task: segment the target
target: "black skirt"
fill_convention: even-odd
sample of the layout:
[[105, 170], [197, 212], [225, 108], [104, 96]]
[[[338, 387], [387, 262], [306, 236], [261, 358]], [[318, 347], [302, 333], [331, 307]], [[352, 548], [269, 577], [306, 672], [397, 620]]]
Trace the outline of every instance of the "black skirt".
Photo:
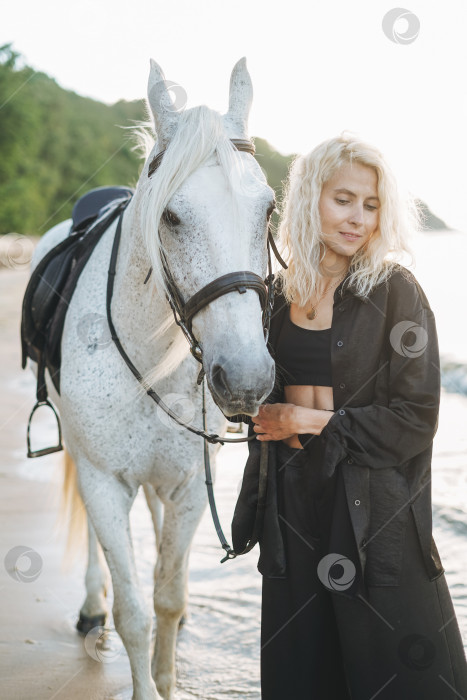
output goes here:
[[313, 556], [308, 564], [316, 569], [323, 586], [329, 590], [347, 597], [367, 596], [348, 508], [342, 473], [338, 468], [331, 477], [324, 477], [318, 465], [310, 464], [310, 457], [304, 449], [291, 448], [282, 442], [270, 443], [270, 461], [268, 477], [268, 497], [263, 532], [260, 542], [261, 552], [258, 568], [265, 577], [272, 578], [293, 576], [296, 560], [294, 547], [297, 539], [308, 547], [308, 553], [316, 552], [319, 556], [318, 562]]
[[345, 486], [339, 469], [330, 480], [320, 481], [319, 469], [314, 470], [305, 451], [276, 443], [276, 465], [277, 516], [283, 536], [286, 566], [283, 576], [263, 575], [261, 638], [261, 678], [262, 700], [368, 700], [373, 697], [383, 700], [454, 700], [467, 696], [467, 668], [461, 637], [444, 574], [432, 581], [427, 578], [413, 516], [410, 510], [404, 545], [402, 574], [399, 586], [365, 587], [359, 570], [356, 546], [345, 496]]
[[[338, 635], [329, 588], [333, 577], [337, 580], [341, 577], [338, 563], [318, 570], [324, 557], [328, 554], [332, 528], [332, 516], [338, 491], [338, 476], [322, 483], [317, 472], [312, 472], [313, 467], [305, 450], [291, 448], [280, 442], [275, 444], [278, 515], [284, 543], [286, 567], [283, 577], [268, 576], [268, 562], [263, 559], [262, 619], [261, 626], [261, 673], [262, 699], [267, 700], [286, 698], [301, 700], [307, 698], [349, 700]], [[344, 518], [340, 517], [339, 527], [349, 527]], [[334, 659], [332, 674], [328, 667], [328, 659]], [[266, 542], [268, 538], [267, 530], [263, 535]]]

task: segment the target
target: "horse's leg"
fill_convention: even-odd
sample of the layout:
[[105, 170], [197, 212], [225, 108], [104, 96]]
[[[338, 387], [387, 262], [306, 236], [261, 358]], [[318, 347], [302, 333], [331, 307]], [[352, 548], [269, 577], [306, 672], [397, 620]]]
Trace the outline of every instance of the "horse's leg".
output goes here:
[[206, 504], [206, 495], [204, 481], [200, 473], [191, 478], [177, 490], [176, 499], [164, 501], [164, 518], [161, 543], [156, 568], [154, 595], [154, 606], [157, 620], [156, 639], [153, 661], [153, 674], [159, 691], [165, 699], [170, 700], [173, 696], [175, 684], [175, 652], [177, 631], [187, 603], [187, 582], [189, 549], [195, 532]]
[[[157, 553], [159, 553], [160, 549], [161, 538], [163, 522], [163, 511], [164, 507], [154, 488], [151, 484], [144, 484], [143, 487], [145, 495], [151, 514], [154, 527]], [[186, 615], [182, 614], [179, 623], [180, 628], [186, 621]], [[154, 583], [157, 575], [157, 563], [154, 570]]]
[[96, 536], [94, 528], [88, 516], [87, 520], [88, 526], [88, 561], [85, 579], [86, 593], [86, 598], [80, 611], [80, 616], [77, 625], [78, 630], [84, 634], [88, 632], [93, 628], [97, 626], [104, 626], [107, 615], [106, 593], [107, 583], [107, 571], [102, 551]]
[[99, 544], [93, 527], [84, 507], [78, 486], [76, 465], [69, 451], [64, 449], [64, 473], [61, 509], [62, 513], [67, 516], [69, 524], [68, 545], [72, 551], [81, 543], [81, 534], [87, 528], [88, 561], [85, 580], [86, 592], [86, 598], [80, 611], [80, 615], [76, 628], [85, 635], [93, 628], [104, 625], [107, 614], [106, 594], [107, 580], [107, 569], [101, 548]]
[[159, 551], [163, 521], [163, 505], [154, 488], [151, 484], [147, 483], [143, 484], [143, 488], [146, 500], [151, 513], [155, 534], [157, 553]]
[[150, 654], [149, 654], [152, 618], [138, 582], [129, 525], [129, 512], [137, 492], [137, 486], [129, 483], [121, 474], [119, 478], [101, 472], [84, 459], [79, 463], [80, 489], [88, 512], [104, 552], [111, 573], [114, 596], [113, 613], [116, 630], [121, 637], [129, 658], [133, 682], [133, 700], [161, 700], [150, 672]]

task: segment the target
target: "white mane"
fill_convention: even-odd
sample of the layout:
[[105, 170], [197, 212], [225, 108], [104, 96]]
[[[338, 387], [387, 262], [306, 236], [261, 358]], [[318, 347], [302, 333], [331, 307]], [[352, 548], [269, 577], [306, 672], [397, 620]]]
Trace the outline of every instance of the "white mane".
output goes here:
[[[198, 106], [183, 112], [180, 116], [178, 127], [166, 150], [159, 166], [150, 178], [146, 177], [151, 159], [160, 151], [156, 140], [151, 142], [149, 123], [140, 123], [133, 130], [139, 143], [139, 149], [146, 154], [150, 150], [142, 175], [143, 185], [139, 210], [140, 228], [152, 269], [151, 282], [156, 293], [163, 296], [166, 290], [160, 255], [162, 244], [159, 234], [159, 227], [162, 214], [173, 195], [190, 175], [214, 156], [223, 170], [232, 195], [233, 218], [239, 220], [238, 213], [242, 196], [250, 196], [255, 193], [251, 181], [256, 181], [264, 187], [264, 177], [258, 167], [258, 178], [250, 172], [246, 173], [243, 160], [227, 135], [222, 115], [206, 106]], [[154, 333], [153, 339], [169, 333], [170, 346], [158, 366], [144, 378], [151, 384], [175, 370], [188, 353], [188, 343], [175, 324], [173, 315], [170, 310], [165, 320]], [[149, 180], [148, 186], [144, 184], [144, 179]]]
[[[215, 156], [223, 169], [232, 192], [239, 193], [244, 173], [244, 166], [241, 158], [226, 133], [223, 118], [219, 113], [204, 106], [198, 106], [181, 113], [178, 127], [165, 152], [159, 167], [150, 178], [151, 186], [144, 189], [142, 193], [140, 213], [140, 224], [144, 242], [148, 252], [153, 269], [153, 281], [159, 291], [165, 291], [165, 281], [162, 272], [160, 252], [162, 246], [159, 234], [160, 219], [164, 210], [171, 198], [189, 176], [211, 158]], [[149, 158], [142, 175], [147, 178], [147, 170], [151, 158]], [[155, 155], [158, 151], [154, 148], [150, 156]], [[233, 205], [237, 203], [233, 197]]]

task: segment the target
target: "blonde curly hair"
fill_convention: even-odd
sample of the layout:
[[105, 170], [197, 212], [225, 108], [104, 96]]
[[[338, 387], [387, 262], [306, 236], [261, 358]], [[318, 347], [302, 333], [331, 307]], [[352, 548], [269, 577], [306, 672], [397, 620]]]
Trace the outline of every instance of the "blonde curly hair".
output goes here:
[[374, 168], [377, 175], [377, 191], [380, 202], [379, 224], [376, 232], [363, 247], [352, 256], [349, 270], [350, 276], [346, 282], [359, 297], [367, 297], [373, 289], [387, 279], [404, 254], [414, 257], [407, 241], [412, 232], [419, 229], [422, 217], [421, 209], [411, 194], [401, 192], [394, 175], [382, 154], [379, 150], [350, 133], [343, 132], [340, 136], [324, 141], [306, 155], [297, 157], [292, 163], [289, 173], [279, 226], [279, 241], [283, 256], [288, 264], [288, 269], [279, 273], [283, 292], [288, 301], [304, 306], [316, 294], [321, 278], [320, 265], [326, 252], [319, 213], [319, 203], [322, 187], [342, 165], [355, 162]]

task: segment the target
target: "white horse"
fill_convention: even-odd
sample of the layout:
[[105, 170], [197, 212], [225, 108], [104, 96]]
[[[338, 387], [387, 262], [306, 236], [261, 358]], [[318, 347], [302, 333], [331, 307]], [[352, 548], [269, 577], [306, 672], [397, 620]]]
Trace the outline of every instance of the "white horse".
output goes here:
[[[134, 700], [173, 698], [176, 633], [187, 602], [187, 567], [190, 544], [207, 501], [203, 470], [203, 439], [171, 423], [140, 387], [108, 335], [99, 342], [82, 331], [88, 318], [105, 319], [107, 274], [116, 225], [115, 221], [102, 236], [79, 280], [67, 314], [63, 333], [60, 397], [47, 376], [48, 392], [60, 411], [67, 450], [76, 465], [78, 486], [88, 516], [89, 562], [86, 577], [87, 596], [81, 609], [81, 623], [90, 627], [106, 619], [105, 576], [99, 542], [111, 573], [114, 593], [113, 613], [116, 629], [122, 639], [131, 663]], [[180, 294], [186, 299], [212, 280], [233, 271], [249, 270], [265, 278], [267, 267], [266, 242], [268, 219], [274, 205], [274, 195], [252, 154], [237, 151], [230, 139], [248, 139], [247, 120], [252, 98], [251, 80], [243, 58], [232, 71], [228, 112], [223, 116], [204, 106], [178, 112], [171, 100], [161, 68], [151, 60], [148, 95], [157, 137], [124, 215], [112, 305], [113, 321], [123, 347], [142, 374], [149, 377], [165, 401], [201, 427], [201, 389], [196, 382], [201, 365], [188, 353], [188, 345], [174, 319], [166, 298], [160, 253], [162, 248]], [[202, 348], [204, 367], [211, 395], [225, 414], [244, 413], [253, 415], [273, 387], [274, 366], [265, 346], [260, 301], [255, 289], [244, 293], [230, 293], [214, 300], [193, 318], [193, 331]], [[144, 487], [155, 525], [158, 554], [155, 572], [154, 603], [157, 627], [151, 674], [150, 646], [152, 619], [138, 583], [129, 528], [129, 513], [140, 485]], [[70, 220], [51, 229], [38, 244], [32, 266], [69, 232]], [[224, 434], [226, 420], [208, 393], [207, 418], [209, 432]], [[148, 178], [148, 165], [161, 150], [166, 151], [156, 172]], [[150, 266], [154, 272], [145, 284]]]

